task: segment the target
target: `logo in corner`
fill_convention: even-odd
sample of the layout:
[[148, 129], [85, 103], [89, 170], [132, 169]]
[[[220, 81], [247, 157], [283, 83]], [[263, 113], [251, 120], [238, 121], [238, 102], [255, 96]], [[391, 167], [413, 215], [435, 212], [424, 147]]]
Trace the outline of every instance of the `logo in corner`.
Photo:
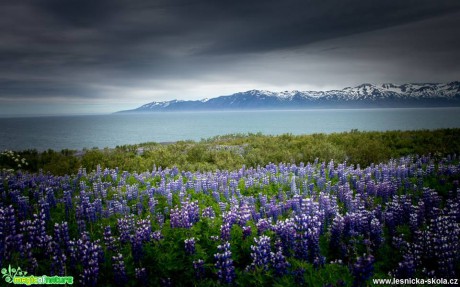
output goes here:
[[9, 264], [8, 269], [4, 268], [1, 270], [2, 278], [5, 278], [5, 281], [8, 283], [13, 283], [16, 276], [23, 276], [27, 275], [27, 273], [26, 271], [22, 271], [20, 267], [16, 268], [11, 268], [11, 264], [10, 266]]
[[8, 283], [19, 284], [24, 284], [28, 286], [36, 284], [73, 284], [73, 276], [67, 276], [63, 277], [59, 276], [48, 276], [44, 275], [40, 276], [35, 276], [31, 275], [27, 276], [27, 272], [22, 270], [20, 267], [15, 268], [11, 268], [11, 265], [9, 265], [8, 268], [1, 269], [2, 278]]

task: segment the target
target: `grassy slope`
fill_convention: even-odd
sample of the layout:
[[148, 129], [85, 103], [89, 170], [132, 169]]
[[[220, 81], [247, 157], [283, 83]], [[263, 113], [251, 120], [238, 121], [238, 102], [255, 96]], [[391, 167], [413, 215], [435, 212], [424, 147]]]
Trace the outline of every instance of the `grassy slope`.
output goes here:
[[[317, 158], [322, 161], [328, 161], [334, 159], [337, 163], [347, 159], [348, 163], [365, 165], [411, 154], [433, 154], [446, 155], [460, 152], [460, 129], [438, 129], [440, 130], [369, 132], [362, 132], [354, 130], [350, 132], [329, 134], [295, 135], [287, 134], [276, 136], [270, 136], [259, 134], [241, 134], [220, 136], [195, 142], [191, 141], [181, 141], [169, 144], [147, 143], [136, 145], [121, 146], [114, 149], [97, 149], [87, 150], [78, 153], [70, 150], [56, 151], [49, 150], [42, 153], [32, 150], [19, 152], [20, 157], [24, 157], [29, 164], [26, 169], [35, 172], [41, 169], [56, 174], [68, 174], [75, 173], [81, 166], [91, 171], [99, 164], [104, 168], [110, 168], [119, 167], [124, 170], [131, 171], [140, 171], [151, 170], [154, 165], [164, 167], [176, 166], [180, 169], [193, 171], [198, 170], [208, 171], [219, 169], [227, 169], [231, 170], [239, 168], [243, 165], [250, 166], [255, 166], [273, 162], [312, 162]], [[0, 156], [0, 168], [14, 168], [15, 163], [4, 156]]]

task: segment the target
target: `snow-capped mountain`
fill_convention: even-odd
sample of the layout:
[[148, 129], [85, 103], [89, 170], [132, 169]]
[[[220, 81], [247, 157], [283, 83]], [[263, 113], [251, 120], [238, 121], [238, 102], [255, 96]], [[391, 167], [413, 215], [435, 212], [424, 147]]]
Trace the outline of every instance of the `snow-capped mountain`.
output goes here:
[[190, 101], [176, 100], [148, 103], [136, 109], [122, 112], [176, 111], [195, 110], [225, 110], [248, 109], [296, 109], [319, 108], [351, 108], [406, 107], [425, 107], [460, 106], [460, 81], [441, 84], [437, 83], [409, 84], [397, 85], [389, 83], [380, 85], [364, 84], [354, 87], [348, 87], [341, 90], [319, 91], [293, 91], [275, 92], [263, 90], [254, 90], [208, 99]]

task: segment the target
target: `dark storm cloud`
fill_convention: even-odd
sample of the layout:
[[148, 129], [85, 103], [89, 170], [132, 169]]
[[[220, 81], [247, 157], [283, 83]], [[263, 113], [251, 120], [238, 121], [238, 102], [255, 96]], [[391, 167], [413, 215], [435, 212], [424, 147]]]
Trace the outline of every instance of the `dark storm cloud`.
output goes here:
[[[127, 1], [121, 0], [11, 0], [0, 3], [0, 99], [18, 99], [69, 97], [82, 99], [112, 97], [118, 90], [151, 89], [168, 89], [176, 83], [218, 79], [222, 84], [224, 78], [237, 81], [243, 70], [251, 70], [256, 80], [263, 77], [256, 72], [260, 62], [245, 65], [234, 66], [239, 62], [246, 61], [250, 63], [253, 56], [289, 51], [322, 41], [338, 39], [343, 37], [440, 17], [457, 17], [460, 10], [460, 1], [430, 1], [346, 1], [342, 0], [326, 1], [186, 1], [170, 0], [158, 1], [136, 0]], [[442, 40], [435, 44], [425, 39], [419, 39], [418, 43], [424, 43], [427, 53], [445, 51], [452, 57], [452, 69], [458, 69], [458, 53], [453, 52], [460, 44]], [[339, 40], [333, 47], [323, 47], [327, 53], [334, 53], [348, 57], [354, 53], [340, 52], [342, 46]], [[382, 42], [377, 52], [366, 49], [366, 56], [371, 62], [373, 57], [383, 53], [386, 43]], [[407, 35], [400, 35], [402, 43]], [[287, 81], [288, 75], [279, 78]], [[433, 61], [434, 68], [440, 61]], [[458, 33], [451, 38], [459, 39]], [[344, 59], [339, 57], [338, 64]]]
[[[217, 53], [260, 52], [299, 46], [322, 40], [375, 30], [433, 17], [459, 10], [460, 2], [443, 2], [447, 5], [438, 5], [432, 1], [372, 1], [274, 1], [267, 4], [262, 4], [248, 8], [243, 5], [238, 9], [232, 9], [227, 13], [229, 7], [222, 6], [206, 11], [205, 19], [207, 14], [216, 15], [215, 20], [224, 19], [223, 23], [229, 21], [229, 25], [222, 25], [218, 32], [214, 34], [213, 42], [203, 53]], [[247, 12], [240, 15], [240, 11]]]
[[116, 16], [118, 10], [121, 8], [116, 1], [106, 0], [100, 0], [96, 1], [88, 0], [40, 0], [35, 3], [37, 8], [41, 9], [48, 15], [55, 18], [58, 21], [67, 25], [77, 27], [88, 27], [100, 24]]

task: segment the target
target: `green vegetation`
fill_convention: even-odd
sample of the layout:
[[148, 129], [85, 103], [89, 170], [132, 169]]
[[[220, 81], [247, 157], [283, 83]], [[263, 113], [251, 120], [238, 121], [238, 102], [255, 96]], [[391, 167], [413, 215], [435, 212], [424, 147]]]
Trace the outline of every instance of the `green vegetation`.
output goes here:
[[[456, 153], [460, 152], [460, 129], [439, 129], [439, 130], [368, 132], [353, 130], [349, 132], [328, 134], [297, 135], [287, 134], [276, 136], [257, 134], [235, 134], [215, 137], [198, 142], [188, 141], [181, 141], [169, 144], [147, 143], [132, 145], [119, 146], [113, 149], [95, 149], [79, 151], [66, 150], [58, 151], [49, 150], [41, 153], [34, 150], [29, 150], [18, 152], [18, 156], [27, 160], [28, 164], [21, 169], [33, 172], [41, 170], [59, 175], [76, 173], [80, 167], [93, 170], [99, 165], [110, 168], [119, 167], [127, 171], [139, 171], [151, 170], [153, 166], [169, 167], [176, 166], [181, 170], [197, 171], [210, 171], [218, 169], [234, 170], [239, 168], [243, 165], [250, 166], [263, 165], [269, 163], [290, 162], [294, 163], [305, 162], [312, 162], [316, 159], [327, 162], [332, 159], [337, 162], [346, 161], [352, 164], [359, 164], [365, 166], [373, 162], [378, 162], [411, 154], [430, 154], [443, 155]], [[0, 156], [0, 168], [16, 168], [15, 163], [10, 157]]]
[[[460, 273], [459, 161], [460, 129], [445, 129], [433, 131], [352, 132], [332, 134], [266, 136], [259, 134], [221, 136], [196, 142], [185, 141], [169, 144], [148, 143], [100, 150], [0, 152], [0, 194], [2, 194], [0, 231], [0, 268], [5, 275], [7, 266], [19, 267], [31, 274], [62, 274], [73, 276], [77, 286], [228, 286], [228, 282], [245, 286], [367, 286], [375, 279], [402, 278], [457, 278]], [[47, 173], [35, 173], [41, 169]]]

